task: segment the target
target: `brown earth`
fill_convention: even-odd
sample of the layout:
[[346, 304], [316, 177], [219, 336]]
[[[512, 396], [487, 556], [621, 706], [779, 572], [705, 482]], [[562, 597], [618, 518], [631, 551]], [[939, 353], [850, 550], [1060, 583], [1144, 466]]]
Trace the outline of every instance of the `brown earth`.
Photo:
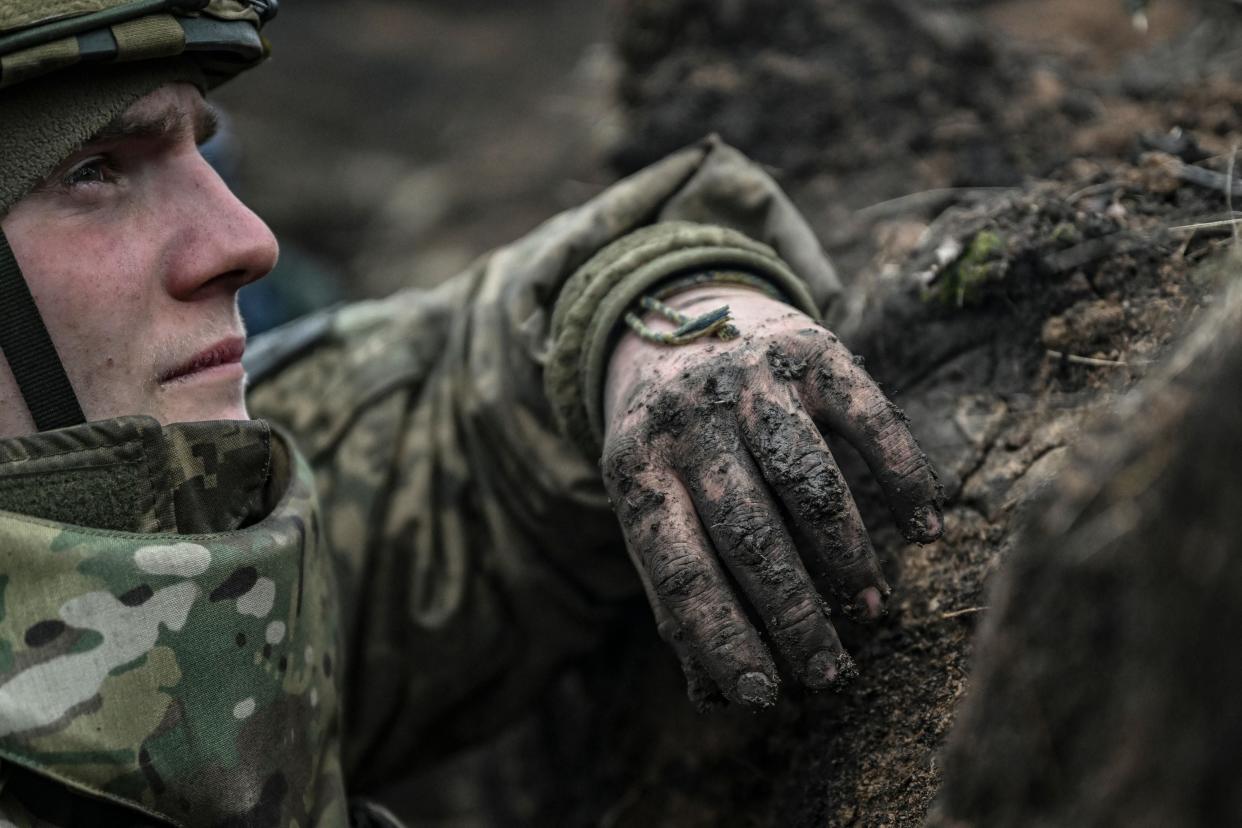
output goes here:
[[944, 782], [932, 823], [939, 826], [1114, 825], [1141, 826], [1208, 826], [1240, 824], [1242, 803], [1237, 785], [1242, 718], [1236, 700], [1238, 661], [1221, 655], [1233, 650], [1242, 627], [1238, 555], [1242, 408], [1236, 380], [1242, 369], [1242, 297], [1236, 278], [1238, 255], [1224, 259], [1232, 285], [1191, 336], [1152, 377], [1076, 443], [1073, 460], [1029, 515], [1024, 538], [997, 577], [991, 598], [994, 608], [981, 635], [969, 693], [944, 758]]

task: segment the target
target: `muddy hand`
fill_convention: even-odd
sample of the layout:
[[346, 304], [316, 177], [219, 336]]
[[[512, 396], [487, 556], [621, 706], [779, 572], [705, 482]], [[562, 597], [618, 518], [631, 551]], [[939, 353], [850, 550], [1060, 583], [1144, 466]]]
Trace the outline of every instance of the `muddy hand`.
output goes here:
[[[678, 295], [668, 303], [691, 316], [728, 304], [742, 337], [729, 341], [707, 339], [676, 347], [653, 344], [627, 332], [611, 358], [605, 395], [606, 437], [603, 465], [605, 481], [664, 638], [675, 648], [686, 672], [692, 698], [701, 703], [723, 696], [744, 705], [765, 706], [776, 701], [778, 681], [777, 658], [808, 688], [825, 689], [854, 669], [833, 628], [822, 589], [851, 616], [870, 620], [882, 614], [889, 591], [853, 499], [819, 428], [841, 435], [863, 455], [883, 489], [899, 526], [910, 541], [928, 542], [941, 534], [939, 491], [933, 471], [895, 408], [836, 338], [800, 312], [745, 287], [704, 286]], [[772, 649], [750, 618], [762, 619]]]

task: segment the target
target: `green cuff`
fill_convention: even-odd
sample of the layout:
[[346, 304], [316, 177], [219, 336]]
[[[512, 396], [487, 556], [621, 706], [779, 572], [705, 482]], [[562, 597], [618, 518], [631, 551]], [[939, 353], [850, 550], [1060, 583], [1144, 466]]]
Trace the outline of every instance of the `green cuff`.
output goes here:
[[805, 283], [790, 270], [771, 248], [728, 228], [683, 222], [664, 222], [633, 232], [601, 251], [577, 271], [566, 284], [553, 312], [552, 345], [544, 375], [545, 389], [559, 427], [589, 458], [598, 459], [602, 453], [604, 434], [602, 402], [607, 361], [615, 341], [616, 327], [641, 296], [669, 280], [711, 270], [744, 271], [769, 282], [793, 305], [818, 321], [819, 312]]

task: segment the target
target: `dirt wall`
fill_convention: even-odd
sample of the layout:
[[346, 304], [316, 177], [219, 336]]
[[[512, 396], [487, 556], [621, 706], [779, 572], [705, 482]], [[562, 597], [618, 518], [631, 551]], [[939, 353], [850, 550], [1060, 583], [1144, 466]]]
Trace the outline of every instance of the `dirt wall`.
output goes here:
[[[1074, 460], [1032, 514], [1025, 540], [999, 576], [966, 703], [945, 760], [945, 785], [933, 824], [947, 826], [1091, 825], [1202, 826], [1239, 824], [1242, 800], [1238, 785], [1242, 712], [1236, 702], [1239, 662], [1231, 656], [1242, 628], [1242, 563], [1236, 553], [1242, 529], [1238, 504], [1242, 494], [1242, 407], [1237, 380], [1242, 371], [1242, 293], [1235, 287], [1157, 376], [1078, 442]], [[1221, 264], [1235, 274], [1241, 262], [1234, 254]]]

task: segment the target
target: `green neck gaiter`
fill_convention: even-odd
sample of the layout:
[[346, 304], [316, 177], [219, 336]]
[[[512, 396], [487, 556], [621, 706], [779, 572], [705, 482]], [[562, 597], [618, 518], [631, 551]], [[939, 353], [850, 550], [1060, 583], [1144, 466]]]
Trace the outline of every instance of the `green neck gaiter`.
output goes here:
[[[144, 533], [77, 525], [9, 511], [0, 513], [0, 783], [12, 773], [32, 773], [68, 787], [88, 800], [101, 798], [169, 824], [187, 826], [346, 826], [347, 819], [339, 759], [341, 656], [336, 592], [308, 467], [280, 436], [272, 436], [270, 461], [254, 452], [256, 431], [223, 422], [192, 429], [200, 448], [214, 427], [220, 451], [166, 451], [152, 482], [218, 475], [216, 482], [246, 478], [222, 466], [259, 464], [252, 477], [270, 480], [261, 513], [242, 518], [243, 528], [199, 534]], [[120, 466], [131, 464], [134, 450], [159, 441], [117, 441], [106, 431], [83, 425], [71, 441], [85, 471], [121, 451]], [[10, 450], [9, 467], [53, 463], [61, 447], [47, 441]], [[15, 784], [0, 789], [0, 821], [39, 808], [23, 798], [32, 786]]]
[[272, 436], [269, 426], [262, 420], [178, 423], [163, 427], [152, 417], [132, 415], [0, 441], [0, 508], [27, 516], [109, 530], [145, 533], [199, 534], [231, 531], [254, 523], [270, 511], [269, 490], [273, 485]]

